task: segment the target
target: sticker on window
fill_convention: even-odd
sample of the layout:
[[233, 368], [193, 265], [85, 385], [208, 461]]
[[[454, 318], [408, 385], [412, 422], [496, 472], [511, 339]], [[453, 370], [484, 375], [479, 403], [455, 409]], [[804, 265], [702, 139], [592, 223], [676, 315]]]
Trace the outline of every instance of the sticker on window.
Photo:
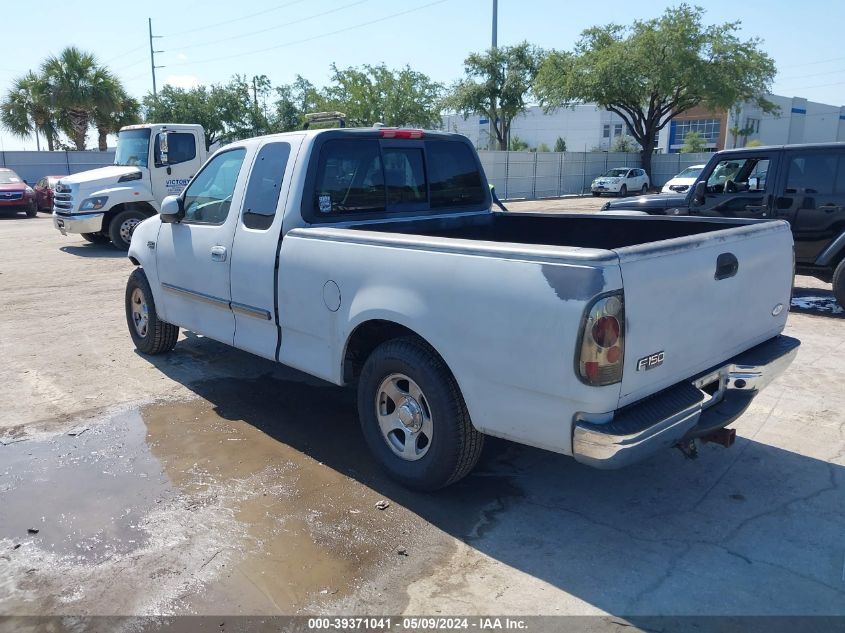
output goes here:
[[319, 208], [320, 212], [326, 213], [331, 212], [332, 208], [332, 203], [330, 195], [319, 195]]

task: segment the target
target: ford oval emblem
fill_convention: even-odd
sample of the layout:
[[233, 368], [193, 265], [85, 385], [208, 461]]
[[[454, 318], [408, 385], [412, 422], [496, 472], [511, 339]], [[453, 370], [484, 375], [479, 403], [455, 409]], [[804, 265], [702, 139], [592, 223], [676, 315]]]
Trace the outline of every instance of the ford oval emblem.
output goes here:
[[782, 303], [778, 303], [772, 310], [771, 314], [773, 315], [771, 316], [777, 316], [782, 312], [784, 307]]

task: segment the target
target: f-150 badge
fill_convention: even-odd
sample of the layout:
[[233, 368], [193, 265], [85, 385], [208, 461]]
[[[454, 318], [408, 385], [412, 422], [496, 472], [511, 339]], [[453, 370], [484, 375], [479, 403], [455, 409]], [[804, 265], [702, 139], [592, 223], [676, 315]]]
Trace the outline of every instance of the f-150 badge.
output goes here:
[[657, 367], [663, 364], [665, 356], [665, 351], [661, 351], [642, 358], [637, 361], [637, 371], [646, 371]]

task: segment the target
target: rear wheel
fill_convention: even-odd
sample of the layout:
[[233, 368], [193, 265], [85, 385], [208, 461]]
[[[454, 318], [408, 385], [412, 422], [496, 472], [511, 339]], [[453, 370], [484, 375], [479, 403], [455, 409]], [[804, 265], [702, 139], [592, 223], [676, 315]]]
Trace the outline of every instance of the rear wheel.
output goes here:
[[845, 308], [845, 259], [843, 259], [835, 269], [832, 280], [833, 293], [837, 301], [841, 307]]
[[618, 193], [618, 197], [626, 197], [628, 192], [627, 190], [627, 186], [623, 184], [620, 189]]
[[82, 233], [81, 237], [88, 242], [96, 244], [107, 244], [110, 240], [108, 236], [104, 234], [100, 233]]
[[127, 283], [125, 295], [125, 308], [128, 328], [132, 339], [138, 351], [152, 355], [163, 353], [172, 350], [178, 338], [179, 328], [158, 318], [152, 293], [147, 279], [143, 269], [137, 268], [132, 272]]
[[37, 216], [38, 210], [37, 211], [37, 207], [34, 203], [29, 207], [27, 208], [25, 212], [27, 217], [28, 217], [32, 218]]
[[385, 342], [375, 349], [364, 364], [358, 386], [358, 410], [364, 436], [371, 452], [389, 475], [408, 487], [420, 490], [435, 490], [451, 484], [466, 476], [477, 462], [482, 449], [484, 436], [474, 428], [457, 384], [445, 363], [427, 344], [413, 336]]
[[131, 242], [131, 237], [137, 225], [148, 216], [137, 210], [129, 209], [119, 213], [113, 217], [109, 225], [108, 232], [110, 240], [114, 247], [120, 250], [128, 250]]
[[648, 187], [645, 183], [642, 187], [641, 192], [642, 195], [646, 195], [648, 192]]

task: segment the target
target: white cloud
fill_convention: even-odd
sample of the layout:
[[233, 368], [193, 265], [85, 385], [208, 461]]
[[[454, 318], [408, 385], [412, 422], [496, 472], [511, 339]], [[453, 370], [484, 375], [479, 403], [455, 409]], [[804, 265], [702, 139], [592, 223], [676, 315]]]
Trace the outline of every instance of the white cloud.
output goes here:
[[188, 58], [188, 56], [183, 53], [179, 53], [176, 58], [180, 61], [186, 61]]
[[198, 77], [194, 75], [170, 75], [166, 78], [164, 83], [179, 88], [190, 89], [199, 85], [200, 81]]

